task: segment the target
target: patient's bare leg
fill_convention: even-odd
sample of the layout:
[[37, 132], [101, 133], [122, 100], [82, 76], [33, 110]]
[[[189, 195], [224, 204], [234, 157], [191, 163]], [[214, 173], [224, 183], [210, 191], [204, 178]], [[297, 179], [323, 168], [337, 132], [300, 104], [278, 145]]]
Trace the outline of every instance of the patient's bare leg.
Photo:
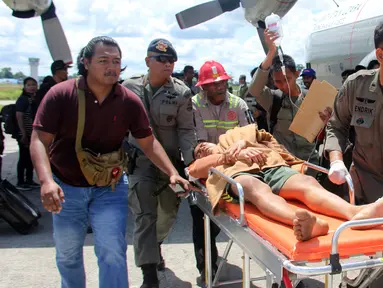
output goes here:
[[352, 205], [336, 195], [324, 189], [313, 177], [299, 174], [290, 177], [285, 183], [280, 191], [279, 195], [284, 199], [297, 200], [302, 202], [314, 211], [326, 215], [348, 220], [352, 219], [359, 212], [367, 206], [356, 206]]
[[[261, 181], [251, 176], [243, 175], [235, 178], [235, 180], [243, 186], [246, 200], [254, 204], [260, 211], [264, 215], [272, 219], [294, 227], [295, 234], [298, 240], [302, 241], [310, 239], [314, 237], [327, 234], [329, 229], [328, 225], [324, 220], [317, 218], [306, 210], [300, 209], [296, 211], [287, 204], [286, 200], [272, 193], [270, 187]], [[234, 186], [232, 186], [232, 192], [237, 193]]]
[[[383, 217], [383, 200], [382, 198], [376, 201], [376, 202], [369, 205], [353, 217], [352, 220], [359, 220], [375, 218], [379, 218]], [[361, 227], [354, 227], [351, 229], [361, 230], [365, 229], [369, 229], [377, 226], [381, 226], [381, 224], [377, 224], [379, 225], [372, 225]]]

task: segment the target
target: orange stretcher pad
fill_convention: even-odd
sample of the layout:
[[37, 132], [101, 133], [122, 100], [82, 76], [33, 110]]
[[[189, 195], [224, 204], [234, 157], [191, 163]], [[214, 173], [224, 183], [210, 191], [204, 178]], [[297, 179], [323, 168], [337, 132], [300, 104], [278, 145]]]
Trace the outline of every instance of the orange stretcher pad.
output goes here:
[[[245, 206], [245, 213], [248, 227], [254, 231], [264, 239], [269, 242], [283, 254], [292, 261], [305, 261], [316, 262], [324, 259], [328, 259], [331, 251], [331, 243], [334, 232], [345, 221], [311, 212], [324, 220], [328, 221], [330, 228], [328, 235], [317, 237], [305, 242], [300, 242], [295, 239], [294, 233], [292, 228], [263, 216], [254, 205], [246, 203]], [[348, 229], [341, 233], [339, 240], [339, 253], [341, 258], [348, 258], [352, 256], [363, 255], [369, 256], [383, 250], [383, 227], [378, 227], [373, 229], [360, 231]], [[224, 212], [233, 218], [237, 219], [240, 215], [239, 205], [226, 202], [222, 200], [219, 205]], [[303, 208], [309, 210], [306, 206], [296, 202], [289, 202], [289, 206]]]

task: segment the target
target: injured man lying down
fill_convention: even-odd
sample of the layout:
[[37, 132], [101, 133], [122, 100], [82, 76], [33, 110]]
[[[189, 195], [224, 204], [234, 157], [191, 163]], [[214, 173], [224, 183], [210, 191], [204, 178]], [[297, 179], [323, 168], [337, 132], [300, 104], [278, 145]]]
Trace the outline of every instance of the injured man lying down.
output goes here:
[[288, 225], [292, 226], [297, 240], [305, 241], [315, 237], [327, 234], [329, 229], [328, 223], [304, 209], [295, 209], [288, 205], [286, 200], [297, 200], [303, 203], [312, 210], [318, 213], [346, 220], [354, 220], [383, 217], [383, 201], [379, 200], [372, 204], [361, 206], [354, 206], [326, 190], [312, 177], [300, 173], [296, 170], [304, 161], [293, 156], [268, 133], [263, 130], [258, 130], [256, 125], [253, 124], [233, 129], [220, 136], [218, 145], [207, 143], [200, 143], [195, 150], [196, 161], [189, 168], [189, 176], [200, 179], [207, 179], [206, 186], [214, 214], [218, 213], [218, 202], [222, 199], [229, 202], [236, 201], [238, 194], [235, 187], [230, 185], [215, 173], [208, 177], [208, 172], [210, 168], [214, 167], [225, 175], [234, 179], [244, 187], [245, 200], [255, 205], [261, 213], [270, 218]]

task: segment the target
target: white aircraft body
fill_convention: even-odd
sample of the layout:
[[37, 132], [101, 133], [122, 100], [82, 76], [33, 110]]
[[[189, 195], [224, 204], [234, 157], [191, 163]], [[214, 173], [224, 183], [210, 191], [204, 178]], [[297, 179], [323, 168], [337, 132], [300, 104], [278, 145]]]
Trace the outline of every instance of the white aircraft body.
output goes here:
[[383, 22], [383, 0], [361, 0], [344, 3], [337, 9], [320, 14], [313, 31], [309, 37], [306, 44], [306, 64], [316, 71], [318, 80], [325, 80], [338, 88], [342, 85], [342, 81], [341, 73], [348, 69], [354, 69], [358, 65], [362, 65], [366, 67], [371, 60], [375, 59], [374, 30], [379, 23]]

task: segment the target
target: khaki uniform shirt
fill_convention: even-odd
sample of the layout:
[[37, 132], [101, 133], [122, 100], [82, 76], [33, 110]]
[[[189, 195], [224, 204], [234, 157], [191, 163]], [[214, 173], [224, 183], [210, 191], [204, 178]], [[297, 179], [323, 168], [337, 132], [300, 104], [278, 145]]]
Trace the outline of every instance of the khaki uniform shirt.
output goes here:
[[293, 106], [288, 95], [283, 94], [281, 90], [273, 90], [267, 87], [266, 85], [268, 81], [269, 74], [269, 70], [265, 70], [258, 68], [249, 87], [249, 93], [255, 97], [258, 104], [260, 104], [268, 113], [268, 118], [270, 115], [274, 97], [283, 97], [281, 108], [278, 113], [276, 126], [274, 126], [273, 135], [278, 142], [284, 146], [291, 153], [295, 156], [303, 160], [308, 160], [310, 156], [310, 162], [318, 164], [319, 162], [319, 155], [315, 148], [315, 143], [310, 143], [304, 138], [290, 131], [289, 128], [298, 110], [296, 107], [300, 107], [307, 93], [307, 90], [301, 89], [302, 93], [299, 97], [291, 97], [291, 99], [295, 105]]
[[383, 138], [383, 94], [379, 79], [379, 70], [362, 70], [350, 76], [346, 81], [340, 90], [335, 101], [334, 112], [328, 124], [325, 147], [326, 154], [332, 151], [339, 151], [343, 152], [348, 144], [349, 130], [350, 126], [354, 126], [356, 136], [353, 154], [353, 164], [350, 171], [354, 183], [356, 196], [361, 198], [368, 203], [373, 202], [383, 196], [383, 150], [382, 146]]
[[[180, 80], [176, 78], [170, 77], [167, 83], [161, 87], [153, 94], [146, 74], [140, 76], [129, 78], [122, 85], [131, 90], [140, 97], [146, 107], [154, 134], [162, 145], [170, 159], [177, 168], [177, 163], [181, 163], [181, 153], [185, 164], [188, 165], [194, 160], [193, 152], [196, 145], [196, 138], [194, 126], [192, 101], [190, 89]], [[134, 173], [140, 177], [137, 178], [149, 178], [153, 179], [153, 175], [158, 174], [158, 170], [152, 163], [143, 153], [139, 153], [136, 163], [136, 169]], [[138, 148], [139, 146], [134, 138], [129, 135], [129, 142]], [[129, 177], [134, 180], [137, 177]]]
[[[250, 123], [246, 116], [246, 111], [249, 109], [245, 101], [234, 95], [227, 92], [225, 101], [221, 105], [217, 106], [210, 103], [202, 91], [192, 98], [195, 122], [196, 130], [198, 141], [205, 141], [217, 144], [219, 139], [219, 136], [223, 134], [237, 126], [241, 127], [250, 124]], [[217, 109], [220, 109], [219, 113], [217, 113]]]
[[241, 84], [239, 90], [238, 95], [241, 99], [245, 99], [245, 97], [248, 91], [248, 87], [246, 83], [242, 85]]

